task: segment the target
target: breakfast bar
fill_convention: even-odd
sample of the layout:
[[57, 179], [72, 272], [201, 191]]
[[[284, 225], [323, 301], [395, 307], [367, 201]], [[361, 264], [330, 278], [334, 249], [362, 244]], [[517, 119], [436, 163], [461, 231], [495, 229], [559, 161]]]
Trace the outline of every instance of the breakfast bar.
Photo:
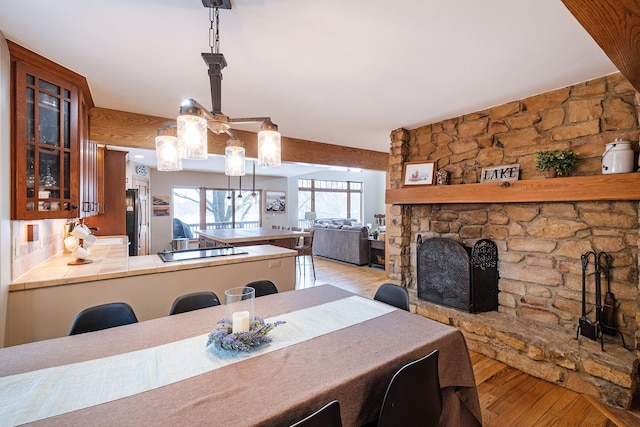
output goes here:
[[237, 254], [164, 262], [159, 255], [128, 257], [126, 237], [100, 239], [91, 249], [92, 263], [84, 265], [68, 265], [69, 261], [75, 259], [69, 254], [58, 254], [31, 271], [13, 281], [9, 287], [6, 346], [59, 337], [66, 335], [76, 314], [87, 307], [110, 302], [122, 301], [131, 304], [139, 321], [166, 316], [174, 299], [186, 293], [209, 290], [222, 299], [226, 289], [247, 284], [252, 281], [266, 279], [274, 282], [279, 291], [293, 290], [295, 286], [295, 261], [296, 251], [270, 245], [244, 246]]

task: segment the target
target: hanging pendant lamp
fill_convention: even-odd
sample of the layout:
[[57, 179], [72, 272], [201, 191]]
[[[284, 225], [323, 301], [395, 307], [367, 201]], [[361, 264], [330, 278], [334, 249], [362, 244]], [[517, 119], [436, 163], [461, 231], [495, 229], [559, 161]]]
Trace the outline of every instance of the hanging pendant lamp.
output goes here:
[[245, 175], [245, 150], [242, 142], [238, 139], [230, 139], [227, 143], [225, 150], [225, 174], [229, 176], [241, 176]]
[[196, 160], [207, 160], [208, 154], [207, 121], [203, 116], [201, 107], [189, 101], [187, 101], [181, 105], [177, 119], [177, 135], [181, 150], [180, 155], [183, 159]]
[[180, 153], [179, 141], [176, 135], [176, 128], [174, 123], [168, 123], [158, 129], [158, 133], [155, 138], [156, 156], [156, 165], [158, 171], [178, 171], [182, 170], [182, 160]]
[[207, 129], [217, 134], [226, 133], [231, 137], [225, 150], [225, 174], [232, 176], [241, 176], [245, 174], [244, 149], [241, 142], [233, 133], [230, 128], [232, 124], [261, 123], [258, 135], [258, 165], [265, 167], [277, 166], [281, 164], [281, 137], [277, 125], [273, 123], [269, 117], [243, 118], [230, 118], [222, 113], [221, 102], [221, 91], [222, 71], [227, 65], [223, 54], [219, 52], [219, 9], [231, 9], [231, 0], [202, 0], [203, 5], [209, 9], [210, 26], [209, 31], [210, 53], [202, 53], [203, 59], [207, 65], [209, 70], [212, 110], [208, 111], [193, 99], [186, 100], [181, 107], [178, 119], [178, 136], [182, 159], [207, 159]]

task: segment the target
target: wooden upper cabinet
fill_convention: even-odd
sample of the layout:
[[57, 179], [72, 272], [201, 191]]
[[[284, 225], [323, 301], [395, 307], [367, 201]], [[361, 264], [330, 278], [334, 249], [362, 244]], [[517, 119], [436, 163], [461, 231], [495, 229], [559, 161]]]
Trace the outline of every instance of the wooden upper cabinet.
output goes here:
[[97, 215], [84, 222], [91, 227], [96, 227], [100, 229], [93, 232], [96, 236], [115, 235], [122, 235], [126, 234], [126, 172], [128, 152], [124, 151], [109, 150], [102, 147], [98, 147], [99, 153], [98, 160], [99, 168], [103, 177], [102, 182], [108, 184], [100, 187], [99, 191], [100, 209], [104, 211]]
[[85, 95], [82, 89], [84, 78], [49, 61], [13, 43], [8, 41], [11, 56], [12, 72], [12, 91], [11, 106], [13, 114], [12, 131], [12, 219], [26, 219], [73, 218], [95, 214], [81, 209], [82, 177], [80, 173], [80, 141], [88, 141], [88, 115], [93, 103], [89, 94]]

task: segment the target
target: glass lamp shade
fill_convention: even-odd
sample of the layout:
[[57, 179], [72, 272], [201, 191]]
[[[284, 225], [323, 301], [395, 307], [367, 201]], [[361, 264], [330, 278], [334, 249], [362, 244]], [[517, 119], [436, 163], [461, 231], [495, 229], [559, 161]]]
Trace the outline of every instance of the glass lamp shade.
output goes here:
[[179, 171], [183, 169], [182, 164], [182, 160], [180, 156], [179, 140], [176, 136], [166, 135], [159, 135], [155, 137], [156, 153], [156, 162], [158, 171]]
[[228, 176], [241, 176], [245, 175], [245, 149], [240, 145], [228, 145], [225, 149], [225, 174]]
[[202, 117], [190, 114], [182, 114], [177, 117], [178, 137], [181, 151], [180, 155], [183, 159], [196, 160], [205, 160], [208, 158], [207, 135], [207, 121]]
[[260, 130], [258, 133], [258, 164], [263, 167], [279, 166], [281, 163], [281, 136], [276, 125], [267, 120], [260, 126]]

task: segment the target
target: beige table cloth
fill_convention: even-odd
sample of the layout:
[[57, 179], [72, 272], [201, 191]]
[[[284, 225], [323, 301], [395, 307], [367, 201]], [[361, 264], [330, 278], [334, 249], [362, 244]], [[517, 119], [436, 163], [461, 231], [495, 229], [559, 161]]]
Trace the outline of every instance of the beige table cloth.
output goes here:
[[[323, 335], [172, 384], [125, 398], [35, 422], [34, 425], [160, 425], [287, 426], [333, 399], [340, 401], [344, 426], [357, 426], [375, 418], [388, 383], [394, 372], [406, 363], [427, 354], [435, 348], [440, 350], [440, 378], [444, 399], [443, 425], [480, 425], [480, 408], [472, 369], [464, 338], [456, 329], [401, 310], [395, 310], [387, 314]], [[0, 350], [0, 377], [49, 367], [95, 359], [153, 347], [207, 333], [217, 320], [225, 316], [224, 305], [103, 331], [39, 342]], [[352, 296], [349, 292], [327, 285], [312, 288], [256, 298], [256, 314], [274, 319], [279, 315]]]

